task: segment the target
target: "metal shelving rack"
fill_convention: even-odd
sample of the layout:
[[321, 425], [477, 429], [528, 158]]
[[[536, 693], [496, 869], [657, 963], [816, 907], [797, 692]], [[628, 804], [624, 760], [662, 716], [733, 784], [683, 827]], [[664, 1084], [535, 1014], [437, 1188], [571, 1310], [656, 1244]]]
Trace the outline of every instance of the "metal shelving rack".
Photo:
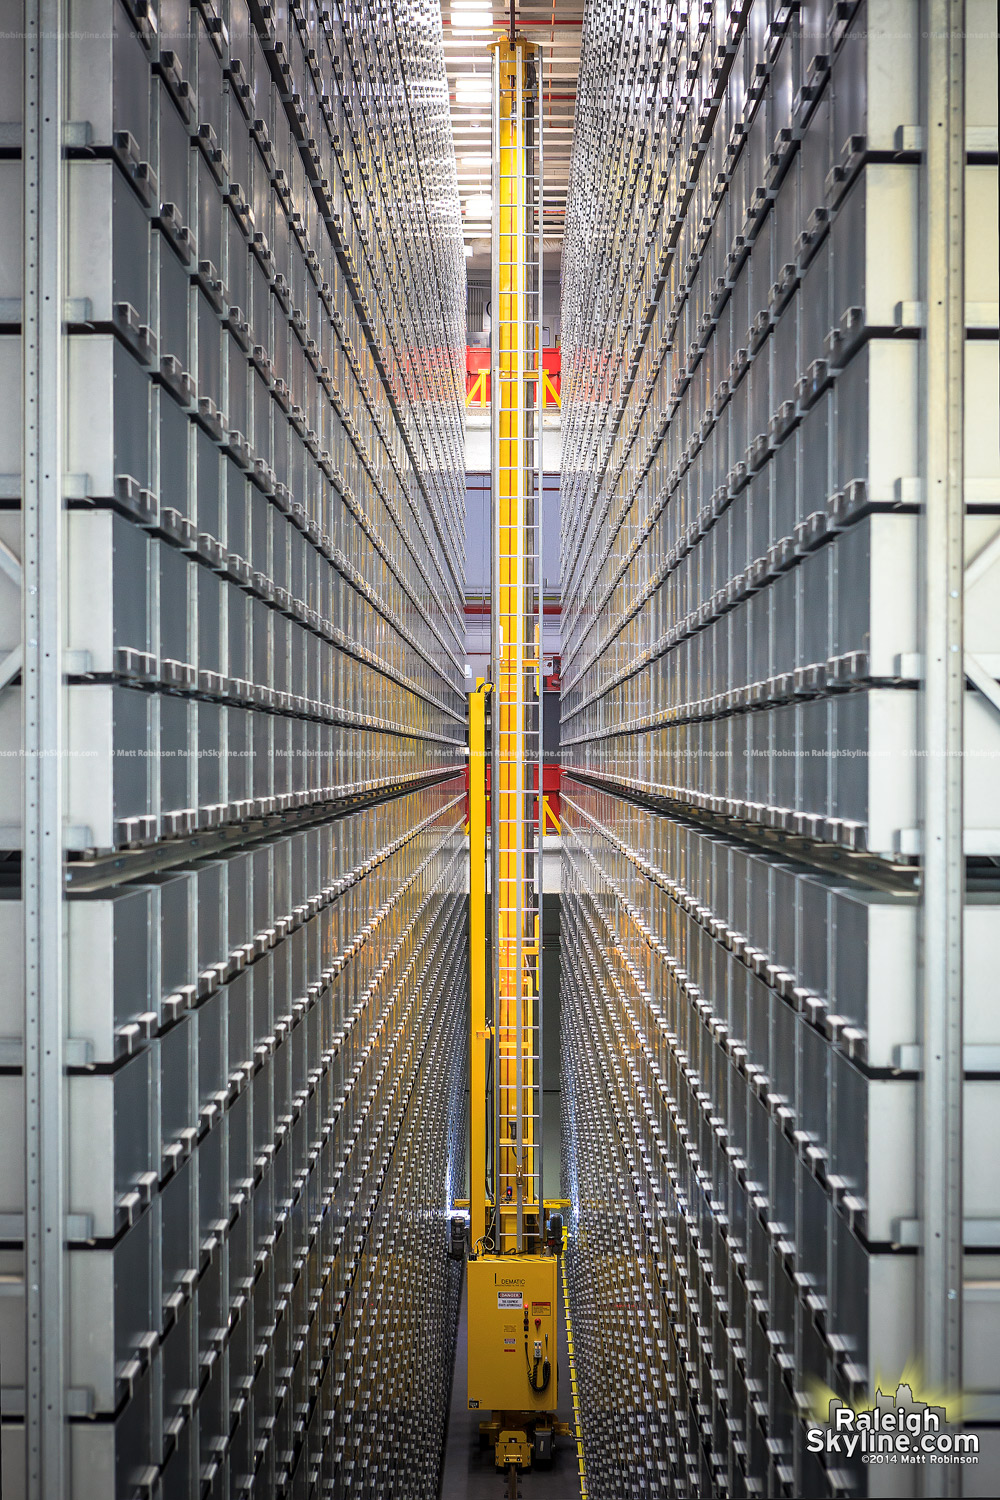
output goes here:
[[2, 1493], [29, 1499], [357, 1494], [435, 1495], [457, 1309], [458, 1267], [448, 1256], [447, 1208], [463, 1171], [467, 960], [463, 853], [464, 257], [438, 7], [366, 8], [232, 0], [24, 0], [0, 39], [0, 392], [0, 749], [3, 753], [0, 1024]]
[[[911, 1477], [814, 1456], [804, 1438], [819, 1387], [852, 1402], [916, 1366], [929, 1389], [973, 1393], [987, 1465], [1000, 1396], [989, 1309], [1000, 1203], [981, 1154], [997, 1104], [997, 1041], [987, 975], [1000, 924], [995, 868], [1000, 811], [988, 766], [998, 750], [997, 626], [983, 605], [996, 567], [998, 525], [995, 16], [979, 4], [826, 3], [634, 6], [594, 0], [585, 17], [563, 280], [562, 1022], [565, 1171], [575, 1208], [568, 1258], [588, 1476], [600, 1496], [915, 1494]], [[963, 1482], [938, 1470], [921, 1481], [929, 1494]]]

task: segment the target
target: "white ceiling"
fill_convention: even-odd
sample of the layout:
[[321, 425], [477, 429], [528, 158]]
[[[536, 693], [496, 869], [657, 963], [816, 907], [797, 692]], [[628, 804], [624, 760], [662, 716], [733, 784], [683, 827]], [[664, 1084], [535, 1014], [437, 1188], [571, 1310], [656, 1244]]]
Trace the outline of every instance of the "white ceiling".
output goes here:
[[[488, 261], [488, 220], [482, 217], [483, 205], [468, 201], [490, 194], [490, 43], [509, 28], [509, 6], [502, 0], [441, 0], [446, 64], [466, 240], [475, 250], [471, 268]], [[556, 266], [562, 249], [584, 0], [523, 0], [516, 7], [516, 29], [543, 48], [544, 203], [546, 260]]]

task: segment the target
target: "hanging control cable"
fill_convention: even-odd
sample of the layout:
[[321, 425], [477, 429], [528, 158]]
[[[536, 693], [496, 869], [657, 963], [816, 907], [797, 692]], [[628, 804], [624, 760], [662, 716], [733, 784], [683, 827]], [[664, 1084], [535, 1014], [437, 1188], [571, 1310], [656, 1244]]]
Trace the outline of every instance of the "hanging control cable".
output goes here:
[[[524, 1318], [524, 1348], [529, 1385], [534, 1393], [541, 1394], [547, 1389], [551, 1374], [551, 1365], [547, 1354], [548, 1334], [545, 1335], [545, 1354], [543, 1359], [542, 1339], [534, 1340], [534, 1357], [533, 1362], [528, 1347], [528, 1315], [526, 1306]], [[538, 1374], [541, 1366], [541, 1375]]]

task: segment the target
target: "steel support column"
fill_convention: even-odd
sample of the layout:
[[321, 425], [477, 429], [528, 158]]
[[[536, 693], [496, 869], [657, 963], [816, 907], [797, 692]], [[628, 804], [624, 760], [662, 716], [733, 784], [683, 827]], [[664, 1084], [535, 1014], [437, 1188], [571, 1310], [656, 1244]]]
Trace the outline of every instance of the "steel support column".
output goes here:
[[[922, 1340], [924, 1378], [933, 1392], [957, 1392], [961, 1387], [962, 1227], [962, 1087], [964, 862], [963, 839], [963, 443], [965, 114], [964, 103], [965, 0], [928, 0], [924, 74], [926, 138], [923, 245], [927, 322], [924, 354], [925, 512], [923, 519], [923, 617], [925, 674], [923, 698], [922, 1112], [921, 1116]], [[925, 1494], [958, 1493], [960, 1466], [927, 1466]]]
[[62, 969], [62, 499], [62, 320], [63, 193], [61, 156], [63, 0], [28, 0], [25, 10], [24, 76], [23, 497], [23, 895], [25, 959], [25, 1109], [26, 1493], [29, 1500], [61, 1500], [67, 1493], [68, 1436], [65, 1421], [65, 1173]]

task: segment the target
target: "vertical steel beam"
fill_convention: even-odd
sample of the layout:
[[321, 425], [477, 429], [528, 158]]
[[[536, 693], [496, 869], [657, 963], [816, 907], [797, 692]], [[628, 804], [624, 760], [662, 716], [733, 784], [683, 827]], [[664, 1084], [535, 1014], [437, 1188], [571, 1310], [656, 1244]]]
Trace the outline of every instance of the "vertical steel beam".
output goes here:
[[537, 293], [532, 324], [536, 340], [534, 402], [533, 413], [525, 402], [534, 437], [535, 529], [534, 543], [535, 565], [534, 584], [537, 604], [535, 650], [535, 670], [537, 723], [534, 808], [537, 821], [535, 848], [535, 915], [537, 1060], [534, 1075], [538, 1088], [537, 1137], [533, 1163], [537, 1178], [537, 1200], [539, 1204], [539, 1231], [543, 1231], [544, 1209], [544, 1051], [543, 1000], [544, 860], [544, 703], [542, 668], [544, 621], [544, 553], [543, 549], [544, 485], [543, 419], [544, 399], [542, 336], [544, 289], [544, 193], [543, 48], [536, 43], [534, 61], [537, 84], [536, 126], [534, 136], [534, 174], [528, 200], [533, 196]]
[[477, 1250], [486, 1234], [488, 1161], [487, 1156], [486, 1110], [493, 1107], [486, 1094], [488, 1033], [486, 1007], [486, 893], [485, 876], [487, 855], [485, 705], [489, 686], [483, 684], [470, 697], [469, 768], [470, 906], [469, 928], [470, 956], [470, 1243]]
[[[925, 1380], [934, 1392], [958, 1392], [962, 1377], [961, 1328], [962, 1276], [962, 1079], [964, 855], [963, 844], [963, 448], [965, 103], [964, 98], [965, 0], [928, 0], [924, 68], [926, 151], [923, 226], [924, 278], [927, 318], [924, 358], [925, 504], [923, 522], [923, 618], [925, 675], [922, 699], [923, 805], [921, 1188], [922, 1194], [922, 1350]], [[939, 1486], [958, 1482], [959, 1466], [927, 1466], [925, 1493], [950, 1493]]]
[[537, 266], [531, 248], [539, 235], [536, 154], [541, 125], [536, 81], [529, 82], [529, 70], [538, 69], [538, 48], [519, 37], [493, 43], [493, 225], [491, 390], [493, 413], [492, 460], [492, 557], [493, 782], [491, 791], [495, 981], [495, 1057], [498, 1097], [495, 1187], [499, 1253], [525, 1250], [525, 1209], [541, 1228], [540, 1166], [542, 1121], [534, 1094], [539, 1083], [540, 977], [539, 851], [534, 819], [542, 798], [539, 748], [541, 611], [538, 515], [541, 503], [536, 467], [541, 426], [539, 358]]
[[25, 1109], [26, 1493], [29, 1500], [60, 1500], [67, 1495], [68, 1436], [65, 1420], [65, 1291], [64, 1280], [65, 1170], [62, 970], [62, 476], [63, 370], [62, 366], [63, 242], [63, 195], [61, 149], [64, 0], [27, 0], [25, 11], [24, 76], [23, 495], [23, 895], [25, 960]]

